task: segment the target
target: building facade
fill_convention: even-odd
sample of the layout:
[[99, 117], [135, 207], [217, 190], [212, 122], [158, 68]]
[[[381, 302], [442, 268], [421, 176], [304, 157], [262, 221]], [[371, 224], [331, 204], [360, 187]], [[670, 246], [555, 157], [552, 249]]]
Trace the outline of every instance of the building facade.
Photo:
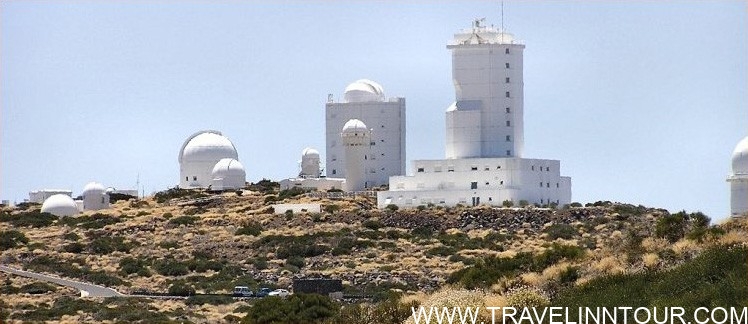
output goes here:
[[377, 192], [378, 206], [382, 208], [391, 204], [406, 208], [429, 204], [451, 206], [459, 204], [468, 205], [501, 205], [506, 201], [518, 204], [524, 201], [530, 204], [549, 205], [571, 203], [571, 177], [561, 176], [559, 160], [523, 158], [524, 142], [523, 115], [524, 106], [523, 93], [523, 51], [525, 46], [510, 34], [492, 27], [482, 26], [480, 20], [476, 20], [471, 28], [458, 32], [447, 46], [452, 52], [452, 73], [455, 90], [455, 102], [446, 110], [446, 160], [414, 160], [411, 176], [392, 176], [389, 181], [389, 190]]
[[745, 137], [737, 144], [732, 154], [731, 165], [731, 174], [727, 180], [730, 184], [730, 188], [731, 194], [730, 198], [731, 216], [735, 217], [748, 216], [748, 137]]
[[368, 126], [371, 132], [371, 137], [366, 162], [364, 166], [366, 187], [370, 188], [388, 184], [389, 176], [404, 175], [406, 158], [405, 129], [406, 117], [405, 98], [386, 98], [382, 86], [372, 81], [363, 79], [354, 82], [346, 87], [343, 102], [329, 101], [326, 105], [325, 118], [326, 132], [325, 172], [327, 177], [334, 178], [346, 178], [345, 169], [345, 150], [341, 138], [341, 130], [347, 121], [354, 119], [358, 119]]

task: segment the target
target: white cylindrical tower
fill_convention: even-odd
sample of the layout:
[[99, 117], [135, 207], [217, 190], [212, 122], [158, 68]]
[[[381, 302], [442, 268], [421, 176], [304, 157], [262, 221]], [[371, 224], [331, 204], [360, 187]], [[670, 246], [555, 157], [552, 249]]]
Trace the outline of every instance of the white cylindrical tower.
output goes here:
[[96, 210], [105, 209], [109, 208], [109, 197], [104, 186], [99, 183], [94, 182], [90, 182], [84, 187], [82, 195], [83, 201], [83, 210]]
[[365, 124], [361, 121], [357, 119], [352, 119], [345, 123], [341, 133], [342, 142], [344, 146], [345, 162], [345, 191], [360, 191], [366, 189], [365, 172], [366, 160], [368, 159], [367, 154], [370, 144], [370, 132]]
[[49, 213], [60, 217], [65, 216], [70, 216], [78, 214], [78, 208], [76, 203], [71, 197], [64, 194], [55, 194], [46, 199], [42, 205], [41, 212]]
[[[523, 124], [523, 44], [514, 39], [513, 35], [492, 27], [482, 26], [479, 20], [474, 23], [472, 28], [463, 30], [455, 35], [453, 41], [446, 47], [452, 51], [452, 72], [456, 95], [456, 107], [447, 111], [447, 142], [446, 153], [448, 158], [493, 157], [522, 157], [524, 143]], [[476, 110], [480, 115], [480, 126], [477, 130], [480, 136], [480, 154], [475, 153], [472, 134], [466, 134], [461, 130], [474, 129]]]
[[730, 199], [731, 203], [731, 215], [735, 217], [744, 216], [748, 216], [748, 137], [745, 137], [738, 143], [733, 152], [732, 157], [732, 173], [727, 180], [730, 183], [731, 195]]
[[300, 178], [320, 178], [320, 155], [318, 151], [312, 148], [305, 148], [302, 152]]

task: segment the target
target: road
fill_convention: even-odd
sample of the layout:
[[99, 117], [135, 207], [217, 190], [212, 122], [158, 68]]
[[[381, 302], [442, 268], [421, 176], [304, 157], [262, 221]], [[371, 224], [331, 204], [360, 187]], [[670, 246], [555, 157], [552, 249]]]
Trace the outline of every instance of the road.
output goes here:
[[0, 265], [0, 271], [26, 277], [49, 282], [64, 286], [71, 287], [80, 290], [82, 296], [97, 297], [126, 297], [127, 295], [122, 294], [113, 289], [98, 285], [71, 280], [49, 275], [21, 270]]

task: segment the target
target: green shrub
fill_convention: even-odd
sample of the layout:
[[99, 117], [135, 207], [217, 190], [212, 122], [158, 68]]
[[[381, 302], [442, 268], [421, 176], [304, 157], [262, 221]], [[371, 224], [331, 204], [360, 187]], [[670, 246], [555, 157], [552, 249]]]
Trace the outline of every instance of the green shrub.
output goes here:
[[525, 207], [529, 205], [529, 202], [526, 200], [520, 200], [519, 202], [519, 206], [521, 207]]
[[392, 212], [396, 211], [400, 208], [397, 205], [393, 204], [388, 204], [385, 208], [385, 210]]
[[33, 282], [35, 283], [26, 284], [20, 288], [20, 292], [31, 294], [43, 294], [49, 292], [54, 292], [58, 289], [53, 285], [43, 282]]
[[502, 202], [502, 206], [505, 207], [513, 207], [514, 204], [512, 200], [505, 200]]
[[335, 316], [339, 311], [340, 307], [326, 296], [311, 294], [293, 294], [287, 298], [271, 297], [263, 298], [257, 301], [249, 311], [244, 319], [245, 323], [255, 324], [274, 323], [319, 323], [324, 320]]
[[289, 257], [286, 261], [286, 264], [294, 266], [300, 269], [301, 267], [302, 269], [305, 265], [305, 261], [303, 257], [297, 256], [291, 256], [293, 257]]
[[165, 191], [157, 192], [154, 196], [158, 203], [163, 203], [169, 200], [174, 199], [184, 198], [195, 199], [204, 197], [208, 196], [206, 194], [197, 190], [187, 189], [171, 188]]
[[259, 236], [261, 233], [263, 228], [262, 227], [259, 223], [255, 222], [250, 222], [237, 230], [235, 234], [236, 235], [240, 235]]
[[171, 258], [166, 259], [159, 260], [154, 263], [154, 269], [160, 274], [166, 276], [178, 276], [185, 275], [190, 272], [186, 264]]
[[87, 229], [101, 229], [107, 225], [119, 223], [121, 221], [119, 217], [115, 217], [107, 214], [96, 213], [92, 215], [85, 215], [74, 217], [65, 217], [61, 219], [62, 224]]
[[23, 233], [16, 230], [9, 230], [0, 232], [0, 248], [4, 250], [11, 249], [16, 247], [20, 245], [24, 245], [29, 243], [29, 239]]
[[179, 242], [177, 241], [167, 240], [159, 243], [158, 246], [165, 249], [175, 248], [175, 249], [179, 247]]
[[27, 227], [38, 228], [50, 226], [60, 218], [49, 213], [44, 213], [37, 211], [26, 211], [14, 215], [4, 212], [0, 213], [0, 222], [8, 222], [14, 227]]
[[197, 295], [195, 296], [191, 296], [187, 298], [185, 304], [190, 306], [199, 305], [209, 304], [214, 305], [224, 305], [233, 303], [233, 298], [229, 296], [223, 295]]
[[452, 255], [458, 251], [454, 248], [446, 246], [439, 246], [430, 249], [425, 252], [426, 255], [431, 256], [444, 256], [444, 257]]
[[268, 268], [267, 259], [264, 257], [258, 257], [254, 259], [251, 262], [257, 270], [263, 270]]
[[77, 234], [73, 232], [67, 232], [67, 233], [63, 235], [63, 237], [65, 240], [72, 241], [78, 241], [80, 238], [81, 237]]
[[132, 243], [125, 243], [123, 237], [119, 236], [103, 236], [92, 240], [88, 247], [89, 252], [102, 255], [111, 253], [116, 251], [125, 252], [125, 253], [129, 252], [132, 247]]
[[192, 225], [198, 220], [199, 220], [199, 217], [195, 216], [180, 216], [173, 218], [169, 219], [168, 223], [176, 226], [183, 225], [187, 226]]
[[329, 214], [333, 214], [338, 211], [339, 211], [341, 207], [339, 205], [333, 204], [328, 204], [330, 205], [326, 205], [323, 207], [323, 211]]
[[71, 253], [82, 253], [86, 246], [78, 242], [72, 242], [74, 243], [70, 243], [63, 246], [63, 251]]
[[135, 273], [142, 274], [150, 274], [147, 268], [146, 262], [140, 259], [136, 259], [132, 257], [127, 257], [120, 260], [119, 265], [120, 269], [123, 273], [127, 275]]
[[292, 198], [303, 194], [307, 192], [307, 190], [297, 187], [293, 187], [285, 190], [281, 190], [279, 194], [278, 193], [278, 198], [279, 200], [283, 200], [288, 198]]
[[364, 227], [375, 231], [383, 227], [384, 227], [384, 225], [381, 221], [377, 220], [370, 219], [363, 222], [362, 225]]
[[195, 295], [196, 292], [194, 287], [182, 280], [173, 282], [169, 287], [168, 290], [169, 295], [178, 296], [188, 296]]
[[544, 229], [543, 232], [546, 233], [549, 240], [554, 240], [559, 238], [566, 239], [570, 239], [577, 236], [578, 234], [577, 230], [572, 226], [568, 224], [552, 224]]

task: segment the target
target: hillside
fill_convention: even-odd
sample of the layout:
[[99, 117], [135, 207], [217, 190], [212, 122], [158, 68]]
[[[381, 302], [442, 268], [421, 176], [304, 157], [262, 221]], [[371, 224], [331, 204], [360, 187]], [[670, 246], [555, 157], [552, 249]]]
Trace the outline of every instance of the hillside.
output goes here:
[[[32, 205], [3, 210], [0, 223], [2, 249], [0, 264], [111, 286], [124, 293], [158, 292], [183, 293], [228, 293], [236, 285], [288, 288], [293, 278], [331, 277], [343, 280], [347, 294], [374, 296], [376, 301], [385, 300], [391, 290], [405, 293], [401, 303], [412, 301], [427, 304], [449, 291], [481, 289], [484, 299], [499, 304], [511, 302], [512, 294], [523, 291], [548, 302], [574, 303], [565, 293], [575, 288], [581, 296], [586, 283], [602, 278], [664, 272], [696, 259], [707, 249], [723, 246], [747, 246], [748, 229], [744, 220], [709, 226], [709, 219], [701, 213], [670, 213], [666, 210], [606, 202], [554, 209], [533, 207], [513, 208], [463, 207], [447, 208], [424, 206], [411, 210], [376, 210], [374, 201], [365, 197], [332, 199], [315, 197], [297, 192], [280, 192], [270, 182], [263, 182], [239, 193], [210, 194], [206, 192], [170, 190], [142, 200], [117, 201], [111, 209], [61, 219], [39, 212], [39, 206]], [[249, 311], [244, 301], [196, 301], [136, 299], [120, 300], [76, 299], [77, 292], [64, 288], [44, 287], [38, 295], [29, 293], [30, 280], [3, 274], [3, 315], [13, 319], [62, 320], [71, 322], [113, 320], [129, 316], [141, 320], [208, 322], [239, 320]], [[321, 203], [325, 212], [273, 215], [270, 204], [277, 203]], [[737, 289], [736, 296], [746, 301], [746, 291]]]

